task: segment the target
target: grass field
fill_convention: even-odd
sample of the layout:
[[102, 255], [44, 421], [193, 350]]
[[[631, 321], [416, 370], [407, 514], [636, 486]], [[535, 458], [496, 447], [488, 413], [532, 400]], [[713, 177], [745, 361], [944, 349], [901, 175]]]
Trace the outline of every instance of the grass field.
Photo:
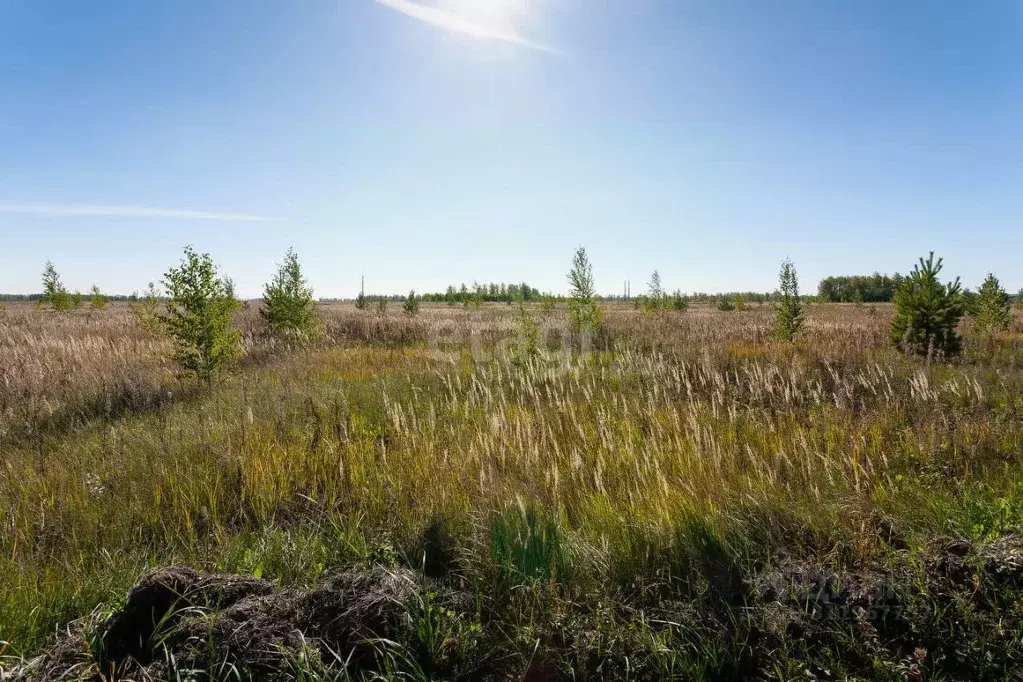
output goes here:
[[[11, 304], [0, 318], [0, 637], [7, 675], [31, 679], [264, 678], [272, 672], [284, 679], [1010, 679], [1023, 662], [1023, 325], [1019, 311], [1010, 331], [990, 339], [967, 335], [966, 351], [952, 363], [906, 357], [888, 345], [889, 306], [814, 304], [795, 344], [773, 340], [771, 305], [730, 312], [697, 305], [682, 313], [645, 314], [625, 304], [608, 306], [595, 346], [585, 353], [569, 344], [565, 310], [531, 310], [547, 352], [525, 363], [514, 351], [520, 327], [517, 307], [493, 304], [476, 311], [430, 304], [415, 318], [333, 304], [319, 307], [324, 336], [308, 349], [288, 353], [261, 336], [255, 306], [238, 314], [246, 351], [235, 370], [211, 388], [176, 376], [164, 339], [140, 327], [125, 307], [60, 315]], [[267, 637], [247, 649], [218, 636], [227, 603], [193, 600], [146, 641], [152, 663], [117, 658], [108, 637], [132, 587], [154, 568], [172, 566], [256, 577], [262, 606], [237, 621]], [[380, 616], [337, 636], [301, 604], [340, 601], [351, 620], [367, 595], [380, 597], [364, 610]]]

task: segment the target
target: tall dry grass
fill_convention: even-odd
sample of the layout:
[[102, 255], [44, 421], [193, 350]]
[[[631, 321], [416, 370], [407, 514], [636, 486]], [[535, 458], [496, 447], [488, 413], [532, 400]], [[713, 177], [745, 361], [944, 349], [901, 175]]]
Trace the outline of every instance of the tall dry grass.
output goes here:
[[61, 317], [29, 310], [9, 310], [0, 337], [4, 352], [0, 398], [8, 431], [26, 423], [43, 436], [0, 439], [1, 573], [11, 577], [0, 588], [0, 638], [36, 648], [56, 626], [120, 592], [146, 567], [177, 560], [218, 570], [256, 571], [289, 583], [309, 582], [340, 561], [416, 561], [424, 530], [447, 518], [460, 528], [462, 560], [482, 577], [523, 555], [508, 549], [506, 510], [549, 509], [560, 539], [517, 569], [578, 590], [629, 590], [674, 579], [675, 559], [697, 519], [737, 557], [759, 566], [778, 553], [860, 564], [940, 532], [990, 538], [1023, 522], [1019, 466], [1023, 445], [1021, 339], [1017, 332], [974, 344], [963, 360], [940, 364], [904, 357], [887, 346], [888, 308], [810, 305], [805, 332], [794, 345], [774, 340], [770, 306], [728, 313], [699, 305], [682, 314], [648, 315], [623, 304], [609, 309], [596, 348], [586, 355], [564, 342], [564, 312], [534, 310], [546, 351], [523, 365], [504, 352], [520, 331], [514, 307], [489, 305], [478, 311], [431, 305], [416, 319], [334, 305], [320, 307], [324, 335], [313, 347], [289, 356], [262, 335], [254, 309], [240, 314], [246, 352], [240, 368], [211, 392], [192, 392], [167, 364], [165, 341], [140, 330], [125, 310]]

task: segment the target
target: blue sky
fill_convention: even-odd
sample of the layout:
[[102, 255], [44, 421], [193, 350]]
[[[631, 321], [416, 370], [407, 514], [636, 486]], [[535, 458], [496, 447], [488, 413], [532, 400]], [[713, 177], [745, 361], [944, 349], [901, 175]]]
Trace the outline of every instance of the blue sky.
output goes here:
[[990, 269], [1014, 292], [1023, 282], [1023, 5], [1016, 0], [968, 3], [837, 0], [171, 0], [84, 2], [77, 0], [0, 0], [0, 291], [36, 292], [44, 260], [53, 259], [71, 289], [139, 290], [177, 261], [185, 243], [211, 253], [245, 296], [256, 296], [286, 248], [294, 245], [319, 296], [352, 296], [365, 273], [368, 292], [442, 289], [451, 282], [523, 280], [559, 292], [575, 246], [587, 246], [601, 291], [618, 292], [627, 278], [638, 293], [655, 267], [670, 290], [774, 289], [779, 262], [792, 257], [807, 291], [827, 274], [906, 271], [930, 249], [945, 257], [947, 273], [975, 287]]

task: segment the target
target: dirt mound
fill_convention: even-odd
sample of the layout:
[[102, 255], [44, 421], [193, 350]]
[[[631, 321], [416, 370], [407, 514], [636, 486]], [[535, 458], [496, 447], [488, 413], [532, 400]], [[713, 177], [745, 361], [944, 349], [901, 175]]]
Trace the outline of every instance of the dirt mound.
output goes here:
[[[775, 557], [767, 569], [741, 575], [742, 602], [710, 589], [698, 594], [650, 592], [651, 600], [641, 604], [600, 593], [567, 600], [548, 583], [524, 584], [505, 594], [472, 593], [458, 581], [439, 582], [407, 569], [344, 570], [330, 574], [311, 590], [287, 590], [256, 578], [205, 574], [183, 567], [164, 568], [144, 577], [110, 618], [76, 622], [44, 654], [6, 679], [54, 680], [281, 679], [336, 679], [342, 672], [353, 679], [399, 670], [428, 679], [555, 679], [657, 680], [673, 669], [675, 677], [706, 679], [838, 678], [923, 680], [925, 671], [943, 679], [1017, 679], [1023, 655], [1017, 633], [1023, 629], [1023, 535], [1007, 535], [983, 542], [937, 537], [915, 553], [895, 552], [867, 565], [846, 565], [803, 557]], [[515, 620], [528, 612], [528, 624]]]
[[[122, 607], [95, 630], [99, 635], [94, 659], [105, 678], [167, 679], [174, 670], [239, 669], [258, 678], [280, 668], [288, 661], [312, 654], [330, 661], [342, 656], [353, 671], [374, 662], [374, 640], [399, 639], [409, 626], [408, 607], [424, 587], [419, 575], [403, 570], [344, 571], [328, 576], [319, 586], [307, 592], [283, 590], [266, 581], [244, 576], [203, 574], [185, 567], [169, 567], [152, 572], [130, 591]], [[53, 647], [39, 663], [31, 679], [62, 680], [67, 671], [80, 667], [82, 652], [88, 650], [89, 635], [81, 627]]]
[[352, 661], [358, 665], [374, 655], [373, 646], [366, 641], [380, 637], [394, 638], [408, 623], [406, 606], [417, 593], [420, 587], [415, 575], [407, 571], [376, 569], [369, 572], [345, 571], [331, 576], [318, 587], [300, 598], [297, 605], [298, 621], [304, 632], [330, 645], [336, 651], [351, 652]]
[[99, 663], [103, 669], [115, 668], [129, 658], [142, 665], [149, 664], [160, 647], [153, 637], [158, 634], [170, 635], [182, 614], [226, 608], [248, 597], [270, 594], [274, 589], [270, 583], [249, 577], [222, 575], [204, 575], [185, 567], [168, 567], [156, 571], [145, 578], [129, 593], [123, 607], [109, 619], [105, 626], [99, 652]]
[[912, 577], [908, 572], [879, 570], [835, 571], [808, 562], [789, 562], [756, 577], [749, 586], [750, 602], [759, 612], [757, 635], [764, 645], [775, 646], [793, 637], [808, 641], [822, 642], [832, 637], [836, 631], [853, 630], [863, 640], [882, 638], [890, 644], [910, 645], [909, 633], [912, 628], [907, 619], [906, 608], [911, 599]]

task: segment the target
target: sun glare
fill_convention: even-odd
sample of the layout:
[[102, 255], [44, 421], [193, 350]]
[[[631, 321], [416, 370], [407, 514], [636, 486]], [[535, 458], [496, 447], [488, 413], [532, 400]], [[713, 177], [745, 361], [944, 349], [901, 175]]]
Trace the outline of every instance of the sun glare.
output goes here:
[[469, 20], [494, 28], [510, 28], [521, 27], [528, 22], [534, 2], [530, 0], [440, 0], [437, 4], [439, 8]]

